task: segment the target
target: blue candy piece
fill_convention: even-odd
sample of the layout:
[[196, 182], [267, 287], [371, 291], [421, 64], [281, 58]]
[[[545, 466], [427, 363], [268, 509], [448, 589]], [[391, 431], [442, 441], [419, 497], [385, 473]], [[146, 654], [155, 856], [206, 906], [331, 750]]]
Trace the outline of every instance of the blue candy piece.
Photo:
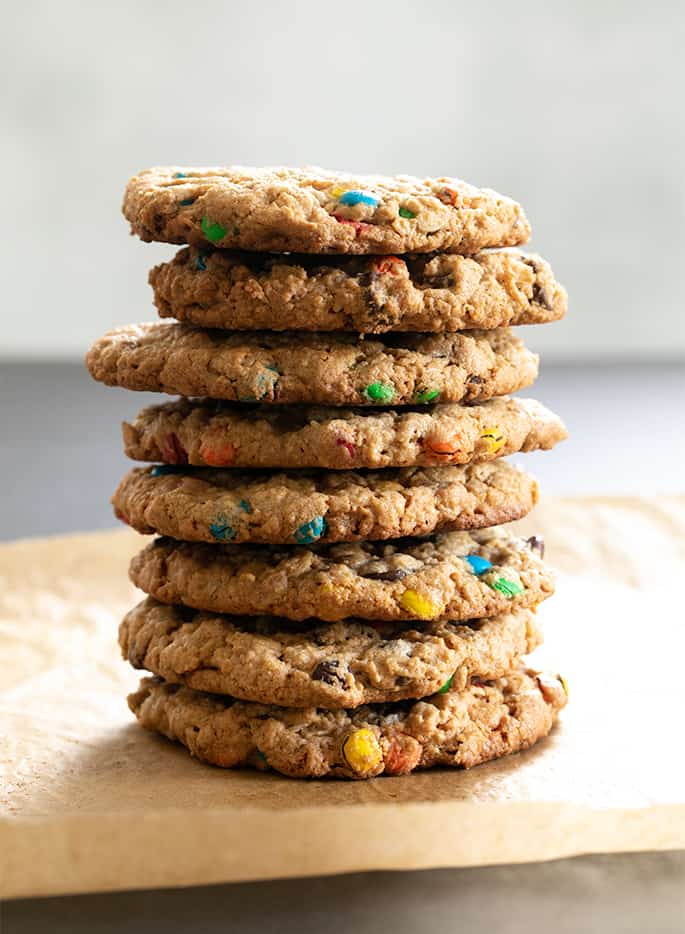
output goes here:
[[350, 190], [343, 193], [338, 200], [341, 205], [353, 206], [361, 203], [375, 207], [379, 204], [379, 199], [367, 192], [359, 190]]
[[156, 465], [151, 472], [151, 477], [157, 477], [170, 474], [187, 472], [188, 468], [186, 466], [168, 465]]
[[208, 254], [203, 253], [199, 253], [196, 259], [196, 269], [201, 271], [205, 271], [207, 269], [205, 260]]
[[327, 528], [327, 524], [322, 516], [317, 516], [311, 521], [300, 526], [294, 533], [294, 539], [297, 544], [309, 544], [314, 542], [320, 538], [325, 534]]
[[194, 199], [190, 198], [188, 199], [184, 199], [179, 202], [180, 207], [181, 206], [188, 206], [193, 204], [194, 203]]
[[476, 575], [481, 575], [491, 568], [492, 566], [491, 562], [487, 559], [477, 555], [469, 555], [464, 558], [469, 564]]
[[214, 538], [220, 541], [230, 541], [236, 536], [236, 530], [230, 526], [225, 516], [219, 516], [209, 527], [210, 532]]
[[241, 499], [238, 504], [238, 508], [243, 511], [249, 514], [252, 512], [252, 508], [249, 502], [245, 499]]
[[176, 172], [173, 177], [176, 179], [180, 179], [187, 178], [187, 177], [186, 173], [180, 172]]

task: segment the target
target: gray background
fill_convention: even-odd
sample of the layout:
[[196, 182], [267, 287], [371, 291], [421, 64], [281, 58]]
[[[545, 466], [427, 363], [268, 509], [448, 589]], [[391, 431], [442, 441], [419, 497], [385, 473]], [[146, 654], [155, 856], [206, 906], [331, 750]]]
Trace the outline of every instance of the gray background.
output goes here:
[[685, 74], [685, 3], [614, 0], [495, 2], [320, 0], [191, 3], [187, 0], [99, 2], [2, 1], [0, 109], [3, 222], [3, 323], [0, 356], [76, 357], [105, 328], [153, 316], [145, 274], [149, 266], [174, 252], [172, 247], [145, 245], [128, 237], [119, 209], [126, 178], [147, 165], [170, 163], [316, 164], [370, 172], [457, 175], [517, 197], [534, 225], [534, 245], [548, 258], [572, 295], [572, 314], [561, 324], [529, 333], [532, 347], [546, 351], [548, 359], [672, 354], [685, 351], [685, 320], [679, 277], [684, 245], [685, 151], [681, 100]]

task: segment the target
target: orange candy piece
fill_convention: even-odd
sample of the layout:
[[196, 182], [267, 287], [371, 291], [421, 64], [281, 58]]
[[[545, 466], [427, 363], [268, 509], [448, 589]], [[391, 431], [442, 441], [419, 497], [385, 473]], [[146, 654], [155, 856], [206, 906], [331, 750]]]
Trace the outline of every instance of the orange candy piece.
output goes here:
[[207, 465], [214, 467], [226, 467], [231, 466], [235, 458], [236, 450], [234, 444], [224, 441], [213, 445], [203, 443], [200, 448], [200, 455]]
[[426, 449], [438, 459], [448, 461], [457, 456], [461, 452], [457, 441], [447, 441], [436, 439], [427, 438], [425, 442]]

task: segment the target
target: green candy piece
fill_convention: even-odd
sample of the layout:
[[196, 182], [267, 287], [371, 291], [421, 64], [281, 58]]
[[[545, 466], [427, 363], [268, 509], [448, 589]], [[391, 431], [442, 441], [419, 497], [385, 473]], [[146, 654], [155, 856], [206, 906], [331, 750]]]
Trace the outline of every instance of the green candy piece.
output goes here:
[[498, 591], [504, 595], [510, 598], [523, 593], [525, 589], [522, 585], [515, 581], [510, 581], [501, 577], [496, 579], [493, 583], [488, 582], [489, 586], [493, 589]]
[[399, 208], [399, 216], [408, 219], [414, 219], [416, 216], [416, 214], [403, 206]]
[[441, 694], [447, 693], [451, 687], [453, 682], [454, 673], [436, 693]]
[[417, 393], [415, 398], [417, 403], [428, 403], [433, 401], [437, 399], [440, 394], [440, 390], [435, 389], [433, 390], [427, 390], [421, 391]]
[[210, 242], [215, 243], [221, 240], [226, 234], [226, 230], [218, 223], [210, 224], [209, 219], [205, 215], [201, 222], [201, 230]]
[[382, 403], [387, 402], [391, 402], [395, 396], [395, 391], [393, 387], [381, 382], [375, 382], [365, 387], [362, 394], [370, 401]]

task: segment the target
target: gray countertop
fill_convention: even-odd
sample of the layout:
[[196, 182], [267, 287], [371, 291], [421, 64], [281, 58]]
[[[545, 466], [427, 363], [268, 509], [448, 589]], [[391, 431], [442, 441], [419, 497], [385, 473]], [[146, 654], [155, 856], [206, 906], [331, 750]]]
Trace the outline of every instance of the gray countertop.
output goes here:
[[[401, 934], [424, 928], [430, 932], [483, 929], [509, 934], [545, 932], [682, 934], [685, 929], [685, 853], [593, 856], [542, 864], [388, 874], [384, 873], [219, 886], [201, 889], [114, 894], [9, 902], [1, 907], [2, 934], [105, 932], [119, 930], [172, 933], [185, 930], [258, 932], [377, 932], [381, 925]], [[104, 388], [92, 382], [78, 364], [0, 363], [0, 436], [2, 440], [0, 534], [3, 539], [113, 526], [108, 498], [128, 464], [122, 454], [118, 424], [155, 397]], [[572, 438], [554, 452], [521, 457], [540, 479], [543, 494], [651, 494], [683, 491], [683, 412], [685, 405], [685, 368], [675, 363], [666, 365], [584, 366], [547, 366], [531, 393], [561, 414], [568, 423]]]

